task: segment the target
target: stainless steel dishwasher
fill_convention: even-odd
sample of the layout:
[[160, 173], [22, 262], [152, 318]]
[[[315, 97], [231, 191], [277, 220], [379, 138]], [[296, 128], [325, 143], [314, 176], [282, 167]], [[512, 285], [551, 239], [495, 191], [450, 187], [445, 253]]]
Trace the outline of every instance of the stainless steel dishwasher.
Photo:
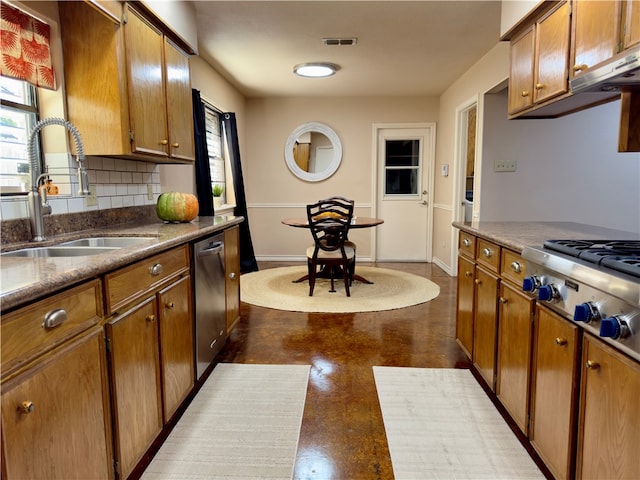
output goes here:
[[224, 245], [224, 233], [209, 237], [194, 244], [195, 276], [195, 305], [196, 319], [195, 338], [197, 373], [196, 377], [198, 380], [215, 357], [223, 347], [227, 337], [226, 324], [225, 280]]

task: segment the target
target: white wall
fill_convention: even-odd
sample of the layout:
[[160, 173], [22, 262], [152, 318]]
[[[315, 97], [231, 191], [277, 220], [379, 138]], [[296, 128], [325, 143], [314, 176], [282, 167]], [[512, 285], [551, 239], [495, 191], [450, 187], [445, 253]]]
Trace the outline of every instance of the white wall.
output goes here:
[[[535, 120], [506, 120], [507, 96], [505, 91], [499, 94], [485, 95], [483, 149], [482, 190], [480, 209], [480, 221], [571, 221], [640, 233], [640, 153], [617, 153], [620, 100], [555, 119]], [[517, 160], [517, 171], [512, 173], [494, 173], [494, 160]]]

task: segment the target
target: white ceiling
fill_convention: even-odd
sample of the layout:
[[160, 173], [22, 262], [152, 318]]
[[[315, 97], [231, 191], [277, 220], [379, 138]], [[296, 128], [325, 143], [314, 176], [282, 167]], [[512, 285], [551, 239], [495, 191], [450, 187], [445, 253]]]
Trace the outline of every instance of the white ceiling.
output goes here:
[[[236, 1], [196, 1], [199, 54], [247, 97], [300, 96], [427, 96], [440, 94], [500, 40], [500, 0], [482, 1], [354, 1], [336, 0], [314, 1]], [[332, 62], [341, 67], [333, 77], [322, 79], [296, 77], [292, 72], [294, 65], [315, 61]], [[357, 46], [324, 46], [321, 40], [327, 37], [357, 37]]]

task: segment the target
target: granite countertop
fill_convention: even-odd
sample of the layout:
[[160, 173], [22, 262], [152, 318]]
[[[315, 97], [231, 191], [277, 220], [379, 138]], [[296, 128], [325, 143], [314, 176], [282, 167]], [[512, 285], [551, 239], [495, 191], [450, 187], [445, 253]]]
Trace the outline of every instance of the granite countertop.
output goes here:
[[478, 222], [468, 223], [454, 222], [453, 226], [463, 231], [491, 241], [505, 247], [521, 252], [525, 246], [534, 246], [541, 247], [546, 240], [554, 239], [573, 240], [640, 240], [640, 234], [571, 222]]
[[[158, 220], [141, 224], [123, 224], [54, 236], [49, 238], [37, 246], [47, 246], [79, 238], [107, 236], [149, 236], [155, 239], [132, 246], [118, 249], [108, 253], [88, 256], [35, 258], [21, 257], [1, 257], [0, 262], [0, 311], [5, 311], [56, 291], [127, 265], [165, 250], [217, 232], [244, 221], [243, 217], [221, 215], [212, 217], [198, 217], [190, 223], [164, 223]], [[29, 247], [35, 247], [33, 243], [16, 243], [2, 246], [3, 252]]]

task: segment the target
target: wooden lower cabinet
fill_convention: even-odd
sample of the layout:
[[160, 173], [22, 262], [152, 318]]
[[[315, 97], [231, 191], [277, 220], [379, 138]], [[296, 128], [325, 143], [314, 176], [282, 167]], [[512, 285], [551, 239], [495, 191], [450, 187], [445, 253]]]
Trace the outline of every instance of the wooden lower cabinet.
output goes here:
[[111, 364], [113, 414], [114, 418], [115, 457], [120, 478], [126, 478], [131, 472], [163, 427], [159, 348], [158, 341], [157, 302], [154, 295], [109, 322], [106, 326], [109, 342], [109, 352]]
[[575, 438], [577, 414], [577, 400], [579, 355], [580, 351], [580, 332], [578, 327], [551, 311], [538, 305], [536, 308], [535, 321], [533, 367], [532, 372], [529, 439], [531, 444], [557, 480], [574, 479]]
[[462, 256], [458, 256], [457, 296], [456, 338], [456, 340], [467, 356], [471, 359], [473, 355], [474, 319], [474, 276], [475, 264]]
[[495, 371], [498, 318], [497, 304], [499, 277], [477, 266], [475, 270], [474, 321], [473, 352], [473, 364], [492, 390], [495, 390]]
[[159, 314], [161, 369], [162, 373], [163, 411], [165, 423], [169, 421], [180, 405], [194, 386], [195, 377], [194, 356], [194, 329], [192, 309], [191, 276], [186, 276], [158, 293]]
[[227, 335], [230, 332], [240, 319], [240, 251], [239, 228], [236, 226], [224, 231], [225, 285], [226, 309], [226, 323]]
[[109, 407], [107, 367], [103, 329], [95, 327], [53, 351], [33, 366], [2, 385], [2, 477], [8, 479], [52, 478], [69, 479], [113, 479], [114, 475]]
[[529, 404], [529, 388], [533, 326], [533, 313], [535, 300], [517, 290], [503, 280], [500, 285], [497, 367], [496, 395], [523, 433], [527, 434], [528, 428]]
[[580, 395], [580, 406], [576, 479], [640, 479], [640, 455], [638, 451], [640, 444], [640, 364], [623, 355], [589, 334], [585, 334], [581, 367], [582, 373]]

